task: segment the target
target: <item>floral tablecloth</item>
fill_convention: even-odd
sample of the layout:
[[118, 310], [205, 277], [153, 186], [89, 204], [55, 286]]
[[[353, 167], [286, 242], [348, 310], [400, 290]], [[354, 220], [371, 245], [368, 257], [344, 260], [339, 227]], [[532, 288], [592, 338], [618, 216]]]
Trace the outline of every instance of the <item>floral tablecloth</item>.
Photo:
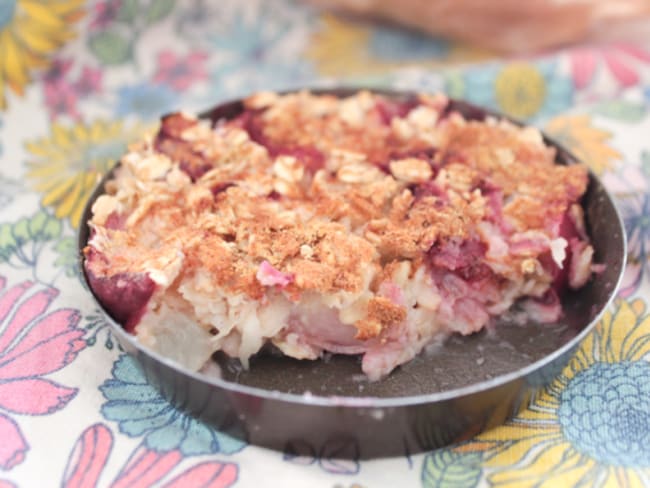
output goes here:
[[[650, 314], [648, 310], [650, 214], [650, 45], [581, 46], [542, 57], [498, 60], [490, 53], [384, 26], [372, 26], [285, 1], [113, 0], [87, 3], [81, 0], [4, 0], [0, 2], [0, 487], [244, 486], [357, 487], [394, 486], [650, 486]], [[131, 140], [150, 127], [161, 113], [177, 108], [199, 109], [255, 89], [288, 88], [338, 80], [359, 84], [445, 91], [537, 124], [566, 145], [598, 172], [615, 195], [626, 223], [630, 261], [619, 298], [558, 379], [506, 425], [431, 453], [375, 461], [354, 460], [355, 445], [334, 443], [281, 453], [250, 446], [212, 429], [170, 407], [148, 383], [129, 357], [122, 353], [78, 277], [75, 236], [87, 194]], [[338, 460], [342, 452], [353, 459]]]

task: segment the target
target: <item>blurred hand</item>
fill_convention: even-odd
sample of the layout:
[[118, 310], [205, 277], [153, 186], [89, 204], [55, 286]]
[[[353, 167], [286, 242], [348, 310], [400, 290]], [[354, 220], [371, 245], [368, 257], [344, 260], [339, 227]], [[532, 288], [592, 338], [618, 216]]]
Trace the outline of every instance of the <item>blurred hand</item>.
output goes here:
[[621, 26], [630, 22], [638, 24], [638, 20], [647, 20], [650, 13], [650, 0], [533, 0], [529, 1], [515, 0], [307, 0], [312, 4], [356, 14], [384, 19], [419, 29], [434, 35], [471, 42], [482, 47], [509, 52], [526, 52], [573, 43], [584, 39], [596, 37], [607, 37], [607, 32], [622, 31]]

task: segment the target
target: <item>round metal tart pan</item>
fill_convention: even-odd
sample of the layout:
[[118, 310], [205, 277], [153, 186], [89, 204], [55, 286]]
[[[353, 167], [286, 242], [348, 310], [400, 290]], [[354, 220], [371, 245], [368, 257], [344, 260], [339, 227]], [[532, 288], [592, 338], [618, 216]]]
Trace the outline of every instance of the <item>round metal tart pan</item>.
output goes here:
[[[497, 323], [493, 329], [467, 337], [451, 337], [443, 344], [394, 371], [385, 379], [370, 383], [362, 376], [358, 357], [330, 355], [316, 361], [300, 361], [270, 353], [261, 353], [252, 359], [250, 369], [244, 371], [237, 361], [216, 353], [214, 359], [221, 371], [220, 377], [190, 371], [144, 347], [106, 312], [94, 297], [123, 348], [138, 360], [146, 376], [174, 406], [202, 419], [222, 431], [256, 445], [292, 452], [321, 452], [325, 444], [340, 441], [346, 448], [337, 453], [337, 457], [368, 458], [395, 456], [425, 451], [467, 438], [506, 421], [537, 390], [547, 384], [563, 369], [581, 341], [592, 329], [617, 292], [625, 264], [626, 246], [624, 227], [612, 199], [596, 176], [590, 173], [588, 190], [583, 199], [588, 230], [595, 251], [594, 262], [606, 264], [605, 271], [594, 276], [584, 288], [563, 296], [564, 315], [560, 323], [552, 325]], [[79, 257], [88, 240], [92, 204], [104, 191], [104, 183], [113, 176], [112, 170], [98, 186], [87, 203], [79, 233]], [[235, 117], [243, 110], [242, 100], [219, 104], [200, 116], [213, 121]], [[488, 115], [508, 118], [462, 101], [452, 100], [451, 107], [470, 119], [482, 119]], [[576, 158], [552, 140], [545, 138], [547, 144], [557, 148], [557, 164], [577, 164]], [[311, 90], [343, 97], [355, 93], [358, 88]], [[378, 90], [371, 91], [393, 98], [413, 97], [414, 93]]]

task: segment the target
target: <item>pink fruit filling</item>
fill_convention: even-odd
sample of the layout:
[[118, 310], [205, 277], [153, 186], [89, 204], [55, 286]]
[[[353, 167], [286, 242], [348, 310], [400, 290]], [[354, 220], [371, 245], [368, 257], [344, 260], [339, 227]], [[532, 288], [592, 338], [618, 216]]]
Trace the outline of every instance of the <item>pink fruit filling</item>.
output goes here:
[[145, 312], [149, 301], [156, 288], [155, 283], [145, 274], [120, 273], [109, 277], [99, 277], [88, 270], [87, 275], [90, 286], [100, 301], [118, 323], [122, 324], [127, 331], [133, 333], [136, 326]]
[[129, 153], [94, 210], [85, 264], [89, 285], [110, 314], [144, 344], [196, 370], [217, 350], [246, 361], [269, 342], [293, 358], [316, 359], [325, 353], [362, 354], [362, 370], [372, 380], [380, 379], [450, 333], [475, 334], [514, 306], [539, 323], [557, 322], [562, 314], [561, 299], [568, 290], [583, 287], [601, 266], [596, 266], [579, 201], [589, 185], [585, 167], [556, 165], [554, 151], [535, 130], [496, 120], [466, 120], [441, 96], [419, 95], [401, 101], [363, 92], [344, 99], [301, 93], [281, 96], [265, 94], [246, 100], [241, 115], [211, 125], [180, 113], [165, 117], [155, 141], [145, 141]]

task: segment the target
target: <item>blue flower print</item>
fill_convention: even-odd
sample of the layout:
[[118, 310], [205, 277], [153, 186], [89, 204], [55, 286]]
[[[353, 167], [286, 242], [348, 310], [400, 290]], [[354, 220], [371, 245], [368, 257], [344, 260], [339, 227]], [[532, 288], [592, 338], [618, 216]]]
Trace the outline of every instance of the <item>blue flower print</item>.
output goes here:
[[118, 100], [115, 111], [118, 117], [122, 117], [133, 114], [144, 120], [150, 120], [155, 119], [172, 110], [177, 101], [177, 95], [172, 89], [165, 85], [157, 85], [145, 83], [140, 83], [135, 85], [129, 85], [123, 86], [118, 89]]
[[611, 465], [635, 467], [643, 466], [650, 467], [650, 368], [650, 364], [644, 361], [614, 363], [596, 363], [573, 378], [561, 395], [561, 403], [558, 412], [558, 418], [565, 436], [577, 450], [581, 451], [599, 462]]
[[106, 400], [100, 411], [106, 419], [118, 422], [121, 432], [131, 437], [145, 436], [145, 444], [148, 448], [160, 451], [178, 449], [186, 456], [216, 453], [231, 454], [239, 451], [245, 446], [243, 442], [211, 428], [200, 421], [177, 410], [162, 397], [155, 387], [149, 384], [139, 368], [130, 357], [123, 355], [114, 364], [112, 372], [113, 378], [105, 382], [99, 387]]

